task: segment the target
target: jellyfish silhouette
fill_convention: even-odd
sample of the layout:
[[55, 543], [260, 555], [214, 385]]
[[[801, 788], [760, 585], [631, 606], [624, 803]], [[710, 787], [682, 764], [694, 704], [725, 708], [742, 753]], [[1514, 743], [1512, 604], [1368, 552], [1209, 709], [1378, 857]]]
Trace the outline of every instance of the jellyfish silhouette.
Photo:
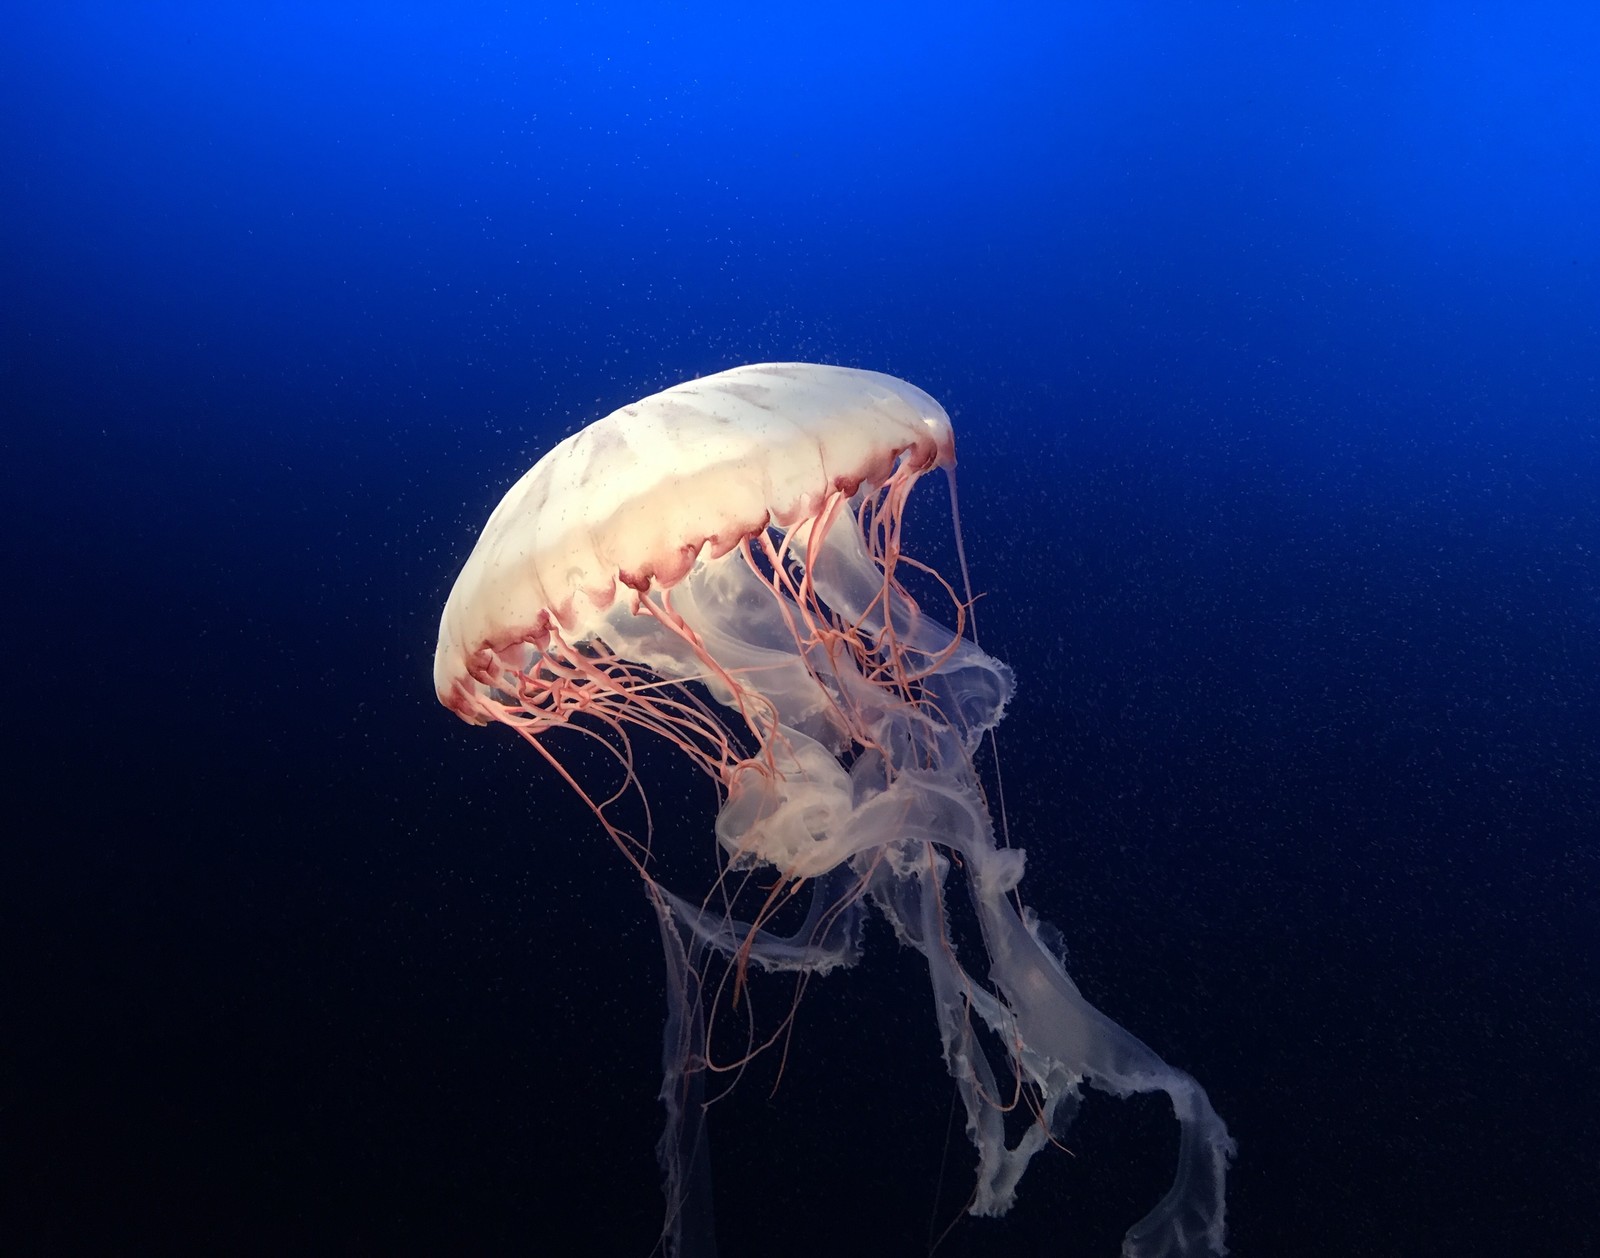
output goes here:
[[[954, 431], [945, 410], [921, 389], [881, 373], [809, 364], [748, 365], [673, 387], [617, 411], [562, 441], [513, 486], [491, 515], [444, 607], [434, 666], [439, 700], [469, 723], [511, 726], [583, 800], [641, 876], [665, 947], [668, 989], [662, 1093], [668, 1122], [658, 1146], [667, 1204], [661, 1247], [672, 1256], [715, 1252], [705, 1128], [705, 1081], [783, 1038], [793, 1015], [722, 1059], [713, 1048], [716, 1013], [748, 996], [753, 970], [809, 976], [856, 963], [870, 905], [926, 960], [944, 1057], [958, 1090], [978, 1162], [970, 1214], [1005, 1214], [1032, 1157], [1066, 1130], [1085, 1084], [1118, 1096], [1166, 1092], [1181, 1129], [1174, 1185], [1123, 1240], [1127, 1258], [1224, 1251], [1224, 1177], [1234, 1146], [1201, 1087], [1091, 1005], [1065, 971], [1050, 931], [1018, 898], [1025, 853], [997, 841], [974, 757], [1013, 693], [1010, 670], [978, 647], [968, 604], [950, 583], [901, 552], [906, 499], [925, 471], [954, 468]], [[716, 785], [714, 885], [694, 899], [663, 886], [630, 730], [664, 736]], [[556, 729], [575, 729], [599, 743], [621, 784], [594, 791], [546, 744]], [[965, 881], [984, 965], [962, 961], [946, 896]], [[949, 599], [951, 628], [926, 613], [908, 586]]]

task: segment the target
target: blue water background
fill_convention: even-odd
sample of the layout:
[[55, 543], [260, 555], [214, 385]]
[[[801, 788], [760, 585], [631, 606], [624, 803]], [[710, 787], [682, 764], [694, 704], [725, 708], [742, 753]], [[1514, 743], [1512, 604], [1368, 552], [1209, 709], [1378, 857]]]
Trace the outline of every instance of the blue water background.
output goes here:
[[[649, 1253], [661, 1221], [654, 1144], [662, 976], [653, 923], [631, 873], [573, 798], [513, 738], [460, 725], [434, 703], [429, 676], [437, 612], [481, 522], [507, 485], [563, 434], [655, 388], [746, 361], [808, 359], [892, 371], [931, 391], [957, 423], [962, 513], [986, 648], [1015, 666], [1020, 690], [1000, 736], [1012, 838], [1029, 851], [1028, 901], [1062, 930], [1073, 974], [1090, 998], [1203, 1083], [1239, 1142], [1229, 1219], [1239, 1255], [1397, 1256], [1583, 1252], [1600, 1227], [1600, 889], [1600, 8], [1541, 3], [546, 5], [49, 4], [0, 16], [0, 497], [7, 801], [0, 865], [0, 1244], [9, 1253]], [[711, 1113], [724, 1255], [918, 1254], [959, 1212], [971, 1175], [917, 960], [878, 929], [864, 970], [812, 985], [781, 1086], [763, 1065]], [[1105, 1255], [1165, 1186], [1175, 1135], [1163, 1102], [1100, 1100], [1030, 1175], [1010, 1219], [957, 1222], [938, 1254]], [[649, 761], [666, 843], [706, 844], [710, 795], [664, 755]], [[918, 552], [949, 563], [949, 513], [934, 488], [911, 519]]]

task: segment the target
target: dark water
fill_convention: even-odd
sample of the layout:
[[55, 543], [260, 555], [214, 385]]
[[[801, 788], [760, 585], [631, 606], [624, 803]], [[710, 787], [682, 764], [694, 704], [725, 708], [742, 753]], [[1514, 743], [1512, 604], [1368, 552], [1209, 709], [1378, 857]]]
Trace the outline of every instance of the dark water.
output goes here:
[[[438, 607], [502, 489], [562, 434], [641, 394], [743, 361], [813, 359], [895, 372], [940, 397], [958, 425], [963, 513], [987, 648], [1016, 666], [1021, 692], [1001, 733], [1012, 834], [1030, 853], [1027, 898], [1061, 929], [1084, 992], [1206, 1087], [1238, 1141], [1229, 1223], [1240, 1256], [1585, 1253], [1599, 1227], [1600, 944], [1600, 295], [1600, 11], [1583, 4], [827, 6], [767, 14], [760, 6], [59, 5], [0, 18], [0, 544], [6, 590], [5, 835], [0, 851], [0, 1247], [9, 1253], [650, 1253], [660, 1221], [654, 1145], [662, 973], [653, 924], [633, 876], [574, 799], [510, 737], [461, 725], [435, 704], [429, 674]], [[918, 962], [880, 928], [863, 970], [812, 985], [781, 1087], [763, 1064], [711, 1113], [724, 1255], [917, 1254], [958, 1212], [971, 1180]], [[938, 1254], [1105, 1255], [1165, 1186], [1174, 1132], [1163, 1102], [1096, 1099], [1061, 1152], [1037, 1161], [1008, 1220], [958, 1222]], [[710, 795], [664, 755], [648, 765], [669, 844], [705, 844]], [[948, 517], [932, 488], [912, 541], [945, 563]]]

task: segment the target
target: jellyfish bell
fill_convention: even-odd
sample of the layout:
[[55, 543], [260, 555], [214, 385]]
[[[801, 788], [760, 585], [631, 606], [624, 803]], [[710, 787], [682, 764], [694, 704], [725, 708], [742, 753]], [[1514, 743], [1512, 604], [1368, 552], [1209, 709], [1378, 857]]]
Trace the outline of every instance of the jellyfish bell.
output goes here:
[[[1013, 688], [1009, 670], [978, 647], [954, 587], [901, 552], [906, 499], [924, 472], [954, 468], [953, 426], [940, 404], [912, 384], [878, 373], [806, 363], [743, 366], [668, 389], [610, 414], [557, 445], [514, 485], [491, 515], [448, 599], [441, 620], [434, 676], [440, 702], [471, 724], [502, 723], [517, 731], [583, 799], [640, 874], [659, 924], [669, 976], [662, 1093], [668, 1120], [659, 1148], [668, 1206], [662, 1241], [669, 1254], [714, 1252], [702, 1096], [706, 1074], [729, 1067], [712, 1050], [707, 1021], [754, 969], [809, 975], [856, 963], [869, 904], [927, 961], [942, 1047], [979, 1157], [970, 1213], [1004, 1214], [1032, 1157], [1066, 1127], [1085, 1083], [1115, 1095], [1165, 1091], [1181, 1128], [1174, 1186], [1123, 1241], [1128, 1258], [1224, 1250], [1224, 1176], [1234, 1145], [1201, 1088], [1084, 1000], [1018, 895], [1025, 855], [997, 843], [973, 755], [1001, 718]], [[674, 743], [717, 787], [721, 874], [698, 901], [661, 885], [649, 832], [635, 834], [615, 816], [619, 793], [592, 795], [546, 743], [552, 729], [575, 729], [599, 740], [640, 799], [630, 732], [644, 730]], [[964, 879], [980, 929], [987, 974], [972, 973], [949, 938], [948, 887]], [[901, 577], [912, 568], [949, 594], [951, 626], [926, 613]], [[810, 909], [787, 935], [778, 931], [779, 909], [808, 887]], [[1035, 1118], [1013, 1142], [1005, 1129], [1014, 1088]], [[748, 917], [737, 894], [756, 870], [767, 870]]]
[[[643, 725], [674, 738], [737, 798], [759, 789], [773, 807], [744, 841], [747, 855], [775, 857], [787, 844], [796, 863], [771, 862], [801, 878], [839, 863], [822, 855], [803, 860], [787, 824], [800, 811], [825, 807], [828, 787], [849, 792], [833, 754], [818, 754], [813, 732], [834, 752], [849, 745], [843, 716], [809, 668], [780, 614], [785, 605], [838, 647], [814, 596], [787, 600], [781, 566], [827, 537], [842, 548], [832, 524], [864, 485], [878, 487], [885, 531], [895, 538], [906, 493], [923, 470], [954, 463], [953, 433], [947, 414], [926, 392], [885, 374], [809, 364], [742, 367], [674, 387], [609, 415], [562, 441], [513, 486], [491, 515], [446, 603], [435, 658], [435, 685], [441, 702], [471, 723], [505, 722], [529, 733], [582, 712], [620, 726]], [[722, 721], [655, 695], [658, 678], [701, 681], [721, 703], [743, 711], [766, 755], [757, 760], [733, 757]], [[803, 764], [815, 789], [802, 805], [793, 785]], [[774, 531], [786, 537], [782, 551], [770, 541]], [[718, 834], [735, 832], [726, 818]]]

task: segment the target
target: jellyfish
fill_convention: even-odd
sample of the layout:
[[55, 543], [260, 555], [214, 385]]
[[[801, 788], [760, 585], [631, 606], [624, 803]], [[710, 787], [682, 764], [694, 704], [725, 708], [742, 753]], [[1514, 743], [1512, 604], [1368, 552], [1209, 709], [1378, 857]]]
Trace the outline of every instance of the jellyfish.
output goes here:
[[[978, 647], [969, 594], [902, 551], [905, 504], [924, 472], [946, 470], [954, 508], [954, 433], [947, 413], [929, 394], [888, 374], [790, 362], [743, 366], [678, 385], [620, 409], [560, 442], [503, 496], [467, 559], [443, 610], [434, 665], [437, 697], [467, 723], [509, 725], [583, 801], [641, 877], [665, 951], [668, 997], [661, 1094], [667, 1120], [658, 1147], [667, 1206], [660, 1247], [671, 1256], [715, 1253], [705, 1120], [707, 1080], [781, 1038], [751, 1035], [746, 1053], [721, 1061], [708, 1030], [720, 1010], [747, 997], [756, 971], [818, 976], [860, 960], [866, 914], [875, 909], [926, 963], [940, 1043], [977, 1157], [970, 1214], [1004, 1215], [1032, 1158], [1063, 1136], [1086, 1085], [1116, 1096], [1165, 1092], [1181, 1130], [1172, 1188], [1124, 1237], [1125, 1258], [1224, 1252], [1224, 1177], [1235, 1146], [1200, 1085], [1090, 1004], [1064, 968], [1058, 935], [1019, 899], [1026, 854], [997, 834], [975, 762], [1014, 691], [1010, 669]], [[713, 885], [697, 896], [664, 885], [632, 736], [642, 730], [668, 741], [715, 786]], [[550, 747], [555, 730], [574, 730], [597, 743], [623, 785], [602, 792]], [[953, 939], [951, 894], [964, 882], [979, 944]], [[949, 602], [942, 618], [923, 608], [933, 597]]]

